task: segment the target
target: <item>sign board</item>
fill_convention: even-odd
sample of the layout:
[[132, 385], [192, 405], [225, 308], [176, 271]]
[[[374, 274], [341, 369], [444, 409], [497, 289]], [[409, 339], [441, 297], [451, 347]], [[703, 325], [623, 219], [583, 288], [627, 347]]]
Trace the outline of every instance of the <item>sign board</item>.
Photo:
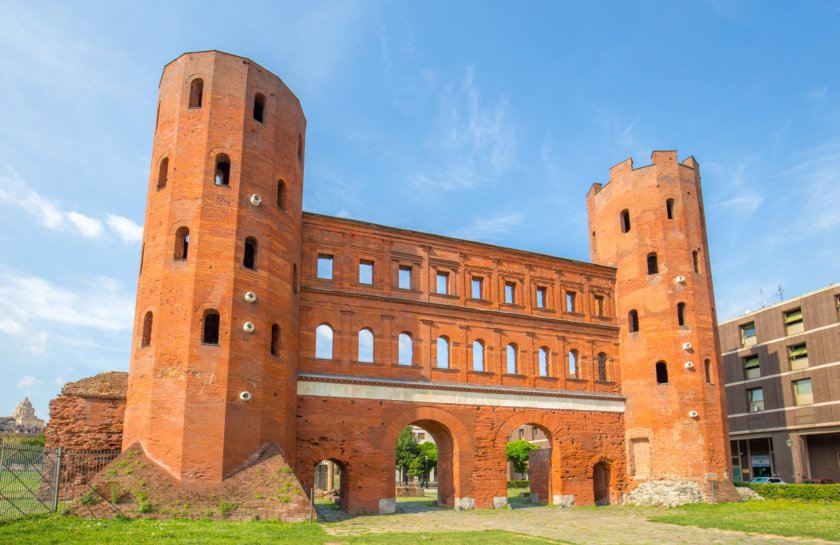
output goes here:
[[770, 459], [770, 455], [759, 455], [757, 456], [751, 456], [751, 465], [754, 467], [771, 467]]

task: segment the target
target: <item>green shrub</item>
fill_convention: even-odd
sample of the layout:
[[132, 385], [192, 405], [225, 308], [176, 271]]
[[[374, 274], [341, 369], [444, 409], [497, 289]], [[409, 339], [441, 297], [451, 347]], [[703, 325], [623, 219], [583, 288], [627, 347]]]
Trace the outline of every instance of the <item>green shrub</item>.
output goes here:
[[225, 518], [238, 507], [237, 503], [233, 502], [227, 502], [222, 499], [219, 502], [219, 511], [222, 517]]
[[86, 493], [80, 497], [80, 503], [87, 505], [93, 505], [101, 501], [97, 498], [92, 490], [91, 490]]
[[507, 488], [511, 489], [514, 488], [530, 488], [530, 480], [513, 480], [507, 482]]
[[736, 487], [747, 487], [749, 486], [747, 482], [739, 481], [734, 481], [733, 484]]
[[749, 484], [748, 487], [766, 499], [789, 499], [807, 501], [840, 502], [840, 485], [796, 484]]
[[109, 492], [110, 502], [115, 505], [119, 503], [123, 492], [118, 483], [114, 482], [109, 482], [108, 484], [109, 488]]

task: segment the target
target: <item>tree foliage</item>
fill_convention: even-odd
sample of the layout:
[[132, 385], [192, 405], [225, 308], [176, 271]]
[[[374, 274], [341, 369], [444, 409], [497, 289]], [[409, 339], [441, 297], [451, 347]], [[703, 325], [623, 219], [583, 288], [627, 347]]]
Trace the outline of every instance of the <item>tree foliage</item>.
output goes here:
[[525, 440], [518, 440], [507, 443], [506, 448], [506, 452], [507, 460], [513, 462], [514, 470], [517, 473], [524, 473], [527, 471], [528, 467], [529, 454], [531, 450], [541, 448]]
[[421, 477], [437, 466], [437, 450], [435, 444], [430, 442], [418, 443], [415, 437], [411, 431], [413, 427], [409, 426], [401, 431], [397, 439], [396, 446], [396, 464], [397, 468], [402, 470], [403, 475], [414, 477]]

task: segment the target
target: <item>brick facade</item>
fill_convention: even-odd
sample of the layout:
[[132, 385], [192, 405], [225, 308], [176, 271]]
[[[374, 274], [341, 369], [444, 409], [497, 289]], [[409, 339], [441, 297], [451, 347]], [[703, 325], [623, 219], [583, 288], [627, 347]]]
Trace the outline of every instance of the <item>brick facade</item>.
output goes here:
[[63, 388], [60, 396], [49, 402], [50, 420], [46, 430], [46, 446], [68, 448], [76, 450], [121, 450], [128, 374], [123, 372], [108, 372], [66, 384]]

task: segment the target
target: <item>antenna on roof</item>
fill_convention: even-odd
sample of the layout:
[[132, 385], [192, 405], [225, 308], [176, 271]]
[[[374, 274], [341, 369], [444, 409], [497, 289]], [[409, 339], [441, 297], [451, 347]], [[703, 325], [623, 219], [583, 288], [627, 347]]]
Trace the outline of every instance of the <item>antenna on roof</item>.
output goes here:
[[782, 287], [779, 283], [778, 288], [776, 294], [779, 298], [779, 301], [782, 302], [783, 300], [783, 292]]
[[765, 308], [767, 306], [767, 302], [764, 299], [763, 289], [761, 288], [760, 287], [760, 292], [762, 300], [761, 308]]

